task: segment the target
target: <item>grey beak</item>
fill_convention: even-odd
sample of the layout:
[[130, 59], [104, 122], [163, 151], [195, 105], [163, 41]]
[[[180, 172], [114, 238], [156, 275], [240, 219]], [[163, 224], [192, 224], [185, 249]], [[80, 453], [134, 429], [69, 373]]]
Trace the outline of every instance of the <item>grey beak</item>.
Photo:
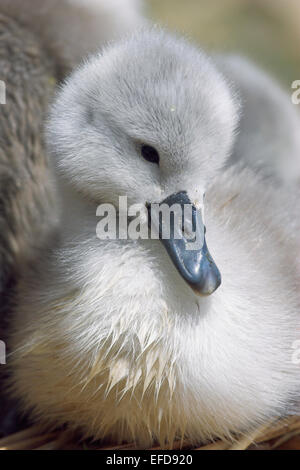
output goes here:
[[[168, 197], [159, 204], [154, 204], [148, 205], [149, 221], [149, 225], [157, 231], [160, 238], [176, 268], [183, 278], [198, 295], [205, 296], [212, 294], [221, 284], [221, 275], [208, 250], [205, 238], [206, 229], [203, 223], [201, 212], [192, 204], [186, 192], [179, 192]], [[161, 211], [164, 204], [169, 208], [169, 215], [168, 222], [170, 226], [169, 231], [164, 229], [165, 221]], [[179, 222], [171, 208], [176, 205], [180, 219]], [[155, 205], [156, 212], [152, 212]], [[189, 216], [185, 216], [188, 212]]]

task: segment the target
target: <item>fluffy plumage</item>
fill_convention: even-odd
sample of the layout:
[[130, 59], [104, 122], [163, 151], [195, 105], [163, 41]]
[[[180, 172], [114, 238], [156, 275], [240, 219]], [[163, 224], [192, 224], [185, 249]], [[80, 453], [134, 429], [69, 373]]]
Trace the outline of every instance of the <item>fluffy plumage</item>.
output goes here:
[[37, 237], [43, 244], [44, 236], [48, 236], [57, 220], [57, 209], [52, 175], [44, 150], [43, 127], [47, 107], [52, 98], [55, 85], [71, 67], [80, 62], [87, 53], [91, 53], [106, 41], [138, 26], [142, 21], [139, 11], [142, 3], [137, 0], [110, 1], [96, 0], [48, 0], [42, 2], [38, 0], [0, 0], [1, 49], [0, 53], [1, 69], [1, 80], [5, 82], [7, 91], [6, 105], [1, 105], [0, 124], [0, 177], [1, 185], [0, 202], [1, 206], [0, 225], [1, 229], [0, 252], [0, 295], [7, 289], [7, 285], [18, 273], [27, 260], [32, 258], [38, 249]]
[[9, 17], [0, 14], [0, 25], [1, 43], [0, 56], [1, 78], [6, 84], [6, 103], [0, 106], [0, 225], [0, 331], [2, 318], [6, 313], [6, 304], [2, 296], [10, 292], [8, 285], [16, 279], [23, 266], [33, 258], [39, 247], [51, 232], [57, 220], [55, 209], [55, 193], [52, 175], [44, 147], [43, 125], [46, 115], [46, 109], [53, 97], [56, 80], [56, 67], [54, 59], [44, 51], [35, 35]]
[[[66, 423], [72, 429], [79, 429], [84, 435], [117, 441], [134, 440], [139, 446], [148, 446], [155, 440], [170, 446], [175, 438], [186, 438], [195, 443], [248, 430], [265, 420], [291, 411], [299, 395], [300, 378], [299, 367], [292, 362], [293, 343], [299, 336], [299, 298], [295, 257], [297, 246], [295, 220], [288, 210], [292, 197], [269, 187], [249, 170], [232, 169], [220, 172], [232, 150], [239, 118], [239, 103], [227, 82], [207, 57], [185, 41], [156, 30], [143, 32], [113, 46], [91, 59], [70, 77], [58, 95], [49, 120], [48, 139], [57, 171], [62, 203], [60, 242], [41, 258], [37, 274], [27, 275], [20, 286], [17, 306], [11, 326], [11, 390], [33, 417], [50, 428]], [[96, 238], [96, 205], [101, 202], [117, 203], [118, 195], [127, 195], [130, 203], [156, 202], [179, 190], [187, 190], [191, 200], [202, 199], [204, 192], [208, 244], [222, 274], [223, 284], [210, 298], [197, 297], [181, 278], [158, 240], [100, 240]], [[140, 142], [154, 145], [160, 154], [160, 168], [143, 160], [140, 155]]]
[[[0, 104], [0, 340], [6, 340], [6, 321], [9, 313], [9, 304], [13, 299], [13, 285], [18, 279], [22, 270], [38, 256], [39, 250], [53, 234], [58, 221], [58, 208], [52, 170], [45, 152], [43, 128], [49, 103], [52, 99], [55, 85], [73, 65], [80, 61], [86, 53], [98, 49], [103, 42], [132, 29], [140, 23], [141, 19], [138, 9], [139, 2], [134, 0], [113, 1], [93, 0], [45, 0], [0, 0], [0, 33], [1, 39], [0, 58], [1, 80], [5, 82], [7, 91], [6, 104]], [[2, 412], [0, 418], [0, 434], [2, 431], [1, 423]], [[1, 366], [1, 374], [5, 368]]]
[[266, 177], [274, 184], [300, 184], [300, 116], [298, 107], [292, 104], [290, 97], [286, 91], [271, 77], [246, 59], [238, 56], [218, 55], [216, 59], [218, 65], [231, 83], [240, 97], [242, 109], [238, 135], [229, 163], [240, 162]]
[[106, 41], [119, 37], [131, 31], [144, 22], [141, 13], [143, 0], [43, 0], [0, 0], [0, 11], [16, 19], [33, 32], [37, 34], [44, 47], [50, 51], [63, 71], [68, 71], [82, 60], [86, 55], [96, 51]]

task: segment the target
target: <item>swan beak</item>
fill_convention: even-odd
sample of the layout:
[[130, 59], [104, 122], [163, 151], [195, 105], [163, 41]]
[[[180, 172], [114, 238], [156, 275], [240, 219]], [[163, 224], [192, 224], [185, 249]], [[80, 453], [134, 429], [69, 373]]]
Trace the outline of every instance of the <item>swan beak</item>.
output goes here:
[[[187, 282], [197, 295], [203, 296], [207, 296], [213, 293], [221, 284], [221, 275], [208, 250], [205, 238], [205, 234], [206, 230], [203, 221], [201, 212], [191, 202], [186, 192], [179, 192], [168, 197], [158, 204], [154, 204], [148, 205], [149, 223], [149, 227], [157, 232], [171, 259], [183, 279]], [[164, 216], [168, 211], [168, 217]]]

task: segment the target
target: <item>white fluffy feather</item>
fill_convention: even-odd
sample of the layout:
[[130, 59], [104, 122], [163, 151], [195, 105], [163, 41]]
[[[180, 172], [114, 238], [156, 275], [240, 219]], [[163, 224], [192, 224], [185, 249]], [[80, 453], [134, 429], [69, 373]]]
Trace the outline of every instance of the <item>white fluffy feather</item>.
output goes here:
[[[248, 430], [262, 422], [291, 411], [299, 395], [300, 379], [299, 366], [292, 363], [293, 343], [300, 335], [298, 276], [295, 259], [298, 248], [294, 215], [289, 213], [290, 197], [269, 187], [250, 171], [236, 168], [220, 173], [234, 143], [239, 107], [226, 82], [207, 57], [185, 41], [152, 29], [113, 46], [91, 59], [70, 78], [60, 92], [50, 118], [48, 137], [62, 190], [61, 241], [41, 260], [37, 275], [27, 276], [20, 287], [19, 300], [12, 325], [12, 391], [37, 420], [51, 427], [65, 423], [89, 437], [136, 441], [140, 446], [149, 446], [154, 440], [170, 445], [175, 438], [186, 438], [196, 442]], [[209, 298], [198, 298], [178, 274], [159, 241], [100, 241], [95, 236], [97, 202], [117, 202], [118, 195], [128, 195], [130, 203], [156, 202], [168, 194], [185, 188], [194, 199], [206, 189], [206, 221], [208, 246], [222, 274], [223, 282], [220, 288]], [[155, 145], [161, 156], [160, 169], [142, 160], [137, 149], [139, 140]]]
[[275, 80], [253, 64], [244, 58], [232, 55], [228, 56], [224, 55], [216, 58], [218, 65], [231, 82], [239, 94], [242, 104], [242, 111], [239, 126], [239, 134], [229, 163], [239, 161], [274, 181], [285, 184], [300, 183], [300, 117], [299, 108], [292, 103], [289, 95]]
[[48, 48], [53, 51], [62, 66], [70, 68], [79, 63], [86, 55], [96, 51], [104, 43], [140, 27], [144, 20], [141, 13], [143, 4], [142, 0], [0, 0], [0, 11], [12, 16], [28, 26], [35, 31]]

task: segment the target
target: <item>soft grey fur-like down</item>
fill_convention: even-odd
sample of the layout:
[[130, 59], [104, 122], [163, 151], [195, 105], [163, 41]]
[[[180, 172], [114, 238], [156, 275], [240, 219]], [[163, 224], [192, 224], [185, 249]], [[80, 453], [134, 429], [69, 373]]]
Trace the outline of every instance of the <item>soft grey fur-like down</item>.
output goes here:
[[[49, 104], [52, 100], [55, 86], [73, 66], [82, 60], [85, 55], [99, 48], [105, 42], [138, 26], [142, 20], [139, 10], [138, 0], [50, 0], [0, 0], [0, 79], [6, 84], [6, 104], [0, 104], [0, 339], [5, 341], [7, 334], [6, 325], [11, 307], [14, 302], [14, 286], [29, 263], [33, 265], [49, 238], [53, 238], [58, 222], [59, 207], [57, 203], [55, 181], [44, 146], [44, 126]], [[8, 411], [9, 406], [3, 402], [2, 392], [6, 387], [2, 377], [6, 372], [6, 367], [1, 365], [0, 390], [1, 395], [0, 426], [0, 435], [13, 429], [14, 424], [11, 420], [2, 427], [4, 414]]]
[[[300, 335], [298, 253], [298, 198], [267, 184], [250, 170], [240, 170], [239, 165], [221, 172], [234, 147], [239, 119], [240, 106], [234, 92], [209, 58], [185, 41], [155, 29], [140, 33], [108, 48], [85, 63], [68, 79], [58, 95], [49, 119], [47, 137], [55, 166], [61, 194], [62, 211], [60, 241], [39, 263], [38, 274], [27, 275], [19, 288], [18, 301], [11, 327], [12, 392], [33, 417], [51, 428], [66, 423], [72, 429], [79, 429], [84, 435], [118, 441], [133, 440], [142, 447], [151, 445], [154, 440], [170, 445], [175, 438], [186, 438], [194, 443], [249, 430], [263, 422], [292, 411], [299, 397], [300, 383], [299, 365], [293, 362], [293, 345]], [[137, 203], [143, 212], [146, 202], [159, 202], [170, 194], [184, 190], [205, 214], [208, 246], [221, 272], [223, 283], [211, 297], [197, 297], [178, 274], [158, 240], [97, 240], [96, 235], [96, 207], [101, 202], [118, 203], [118, 196], [127, 194], [129, 204]], [[155, 147], [160, 155], [160, 166], [142, 160], [140, 152], [142, 142]]]

